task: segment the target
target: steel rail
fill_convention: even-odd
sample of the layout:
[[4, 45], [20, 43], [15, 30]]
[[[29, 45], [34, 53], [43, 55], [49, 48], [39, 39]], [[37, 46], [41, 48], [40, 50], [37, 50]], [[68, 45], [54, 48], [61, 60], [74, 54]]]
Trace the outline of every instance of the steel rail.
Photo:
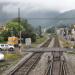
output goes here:
[[[41, 58], [41, 57], [43, 54], [43, 52], [38, 53], [40, 52], [34, 52], [33, 54], [27, 61], [23, 62], [23, 64], [19, 66], [18, 67], [17, 69], [9, 73], [9, 75], [28, 75], [29, 73], [33, 68], [34, 67], [35, 67]], [[50, 38], [48, 41], [47, 39], [47, 42], [42, 46], [40, 47], [45, 47], [43, 46], [47, 47], [49, 44], [51, 40]]]

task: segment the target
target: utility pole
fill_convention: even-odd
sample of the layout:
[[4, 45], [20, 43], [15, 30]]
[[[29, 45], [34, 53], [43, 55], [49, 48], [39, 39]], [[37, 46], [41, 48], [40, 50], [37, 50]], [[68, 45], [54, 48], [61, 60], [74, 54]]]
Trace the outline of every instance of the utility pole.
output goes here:
[[18, 8], [18, 22], [20, 29], [20, 41], [19, 46], [20, 52], [21, 54], [21, 26], [20, 22], [21, 24], [20, 12], [20, 8]]
[[39, 35], [41, 38], [42, 34], [42, 29], [40, 25], [39, 27]]

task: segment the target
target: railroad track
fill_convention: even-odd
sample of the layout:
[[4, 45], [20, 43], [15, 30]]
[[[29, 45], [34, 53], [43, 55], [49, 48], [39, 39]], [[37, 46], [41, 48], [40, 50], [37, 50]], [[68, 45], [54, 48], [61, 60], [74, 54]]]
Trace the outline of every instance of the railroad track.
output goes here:
[[61, 57], [60, 52], [55, 52], [54, 51], [53, 56], [52, 69], [52, 75], [60, 75], [61, 69]]
[[[52, 55], [51, 57], [48, 57], [48, 61], [47, 68], [45, 74], [46, 75], [67, 75], [67, 70], [66, 72], [67, 67], [66, 66], [66, 61], [64, 56], [63, 58], [63, 52], [61, 51], [54, 51], [53, 50]], [[60, 47], [60, 45], [58, 39], [59, 38], [55, 38], [54, 46], [52, 47], [58, 47], [56, 48]]]
[[[35, 68], [35, 67], [41, 58], [41, 57], [43, 53], [43, 52], [38, 53], [40, 52], [35, 53], [37, 52], [33, 53], [33, 54], [27, 61], [23, 62], [24, 63], [17, 68], [17, 69], [9, 73], [9, 75], [28, 75], [30, 71], [34, 68]], [[48, 39], [50, 40], [46, 40], [48, 41], [40, 47], [48, 47], [48, 46], [50, 43], [51, 39]]]
[[[60, 51], [56, 51], [54, 52], [53, 50], [52, 54], [53, 58], [52, 59], [52, 66], [51, 71], [51, 75], [60, 75], [60, 70], [61, 72], [60, 68], [61, 70], [61, 58], [62, 52]], [[59, 41], [57, 37], [55, 39], [54, 46], [52, 47], [60, 47]]]

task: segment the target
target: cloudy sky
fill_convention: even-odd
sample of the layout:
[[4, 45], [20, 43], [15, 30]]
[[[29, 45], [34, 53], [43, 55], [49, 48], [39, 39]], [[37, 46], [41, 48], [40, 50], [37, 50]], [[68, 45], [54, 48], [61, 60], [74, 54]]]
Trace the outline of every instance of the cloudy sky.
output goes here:
[[[0, 0], [0, 23], [3, 23], [9, 20], [11, 19], [9, 18], [13, 18], [19, 16], [17, 15], [18, 9], [19, 7], [21, 11], [21, 16], [25, 18], [32, 17], [30, 18], [37, 17], [35, 18], [40, 17], [38, 18], [43, 17], [50, 17], [48, 18], [53, 17], [55, 17], [59, 15], [61, 13], [71, 10], [75, 10], [75, 0]], [[45, 24], [49, 22], [49, 24], [52, 23], [53, 25], [54, 21], [56, 24], [56, 21], [55, 21], [50, 20], [52, 21], [48, 20], [50, 21], [47, 20], [46, 22], [42, 20], [41, 20], [43, 24], [47, 25]], [[40, 23], [40, 21], [36, 21], [38, 22], [35, 21], [33, 21], [33, 23], [36, 22], [35, 23], [34, 26], [36, 23]]]
[[75, 0], [0, 0], [0, 11], [11, 14], [12, 13], [16, 13], [17, 12], [17, 8], [20, 7], [22, 12], [29, 13], [34, 12], [40, 10], [38, 11], [43, 10], [51, 11], [49, 10], [53, 11], [57, 11], [61, 12], [68, 11], [74, 9], [75, 9]]

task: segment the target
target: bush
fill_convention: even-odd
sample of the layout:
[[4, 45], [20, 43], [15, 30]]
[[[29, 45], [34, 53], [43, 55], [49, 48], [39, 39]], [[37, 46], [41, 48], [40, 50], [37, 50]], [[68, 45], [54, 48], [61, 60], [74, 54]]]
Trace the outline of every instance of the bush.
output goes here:
[[31, 41], [34, 42], [36, 41], [36, 34], [32, 33], [31, 36]]
[[75, 48], [75, 45], [72, 47]]
[[0, 37], [0, 43], [1, 43], [5, 42], [9, 39], [5, 37]]
[[66, 42], [62, 45], [66, 48], [69, 48], [70, 46], [69, 42]]

